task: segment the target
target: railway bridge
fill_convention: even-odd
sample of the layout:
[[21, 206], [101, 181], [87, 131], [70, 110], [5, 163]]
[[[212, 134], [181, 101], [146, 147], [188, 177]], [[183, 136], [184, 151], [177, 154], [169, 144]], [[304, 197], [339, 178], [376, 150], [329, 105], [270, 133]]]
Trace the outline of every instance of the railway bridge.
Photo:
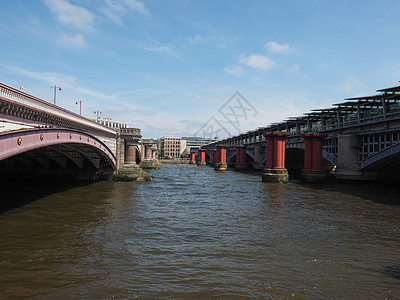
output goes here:
[[323, 177], [326, 172], [330, 171], [339, 179], [362, 180], [373, 180], [380, 178], [395, 180], [399, 179], [400, 163], [400, 86], [379, 89], [375, 95], [345, 99], [345, 102], [335, 104], [330, 108], [312, 110], [298, 117], [290, 117], [286, 120], [263, 127], [204, 146], [204, 159], [213, 164], [218, 163], [218, 155], [213, 155], [217, 148], [226, 147], [226, 164], [239, 169], [250, 167], [257, 169], [262, 169], [266, 172], [275, 169], [277, 174], [286, 170], [301, 170], [311, 182], [318, 177]]

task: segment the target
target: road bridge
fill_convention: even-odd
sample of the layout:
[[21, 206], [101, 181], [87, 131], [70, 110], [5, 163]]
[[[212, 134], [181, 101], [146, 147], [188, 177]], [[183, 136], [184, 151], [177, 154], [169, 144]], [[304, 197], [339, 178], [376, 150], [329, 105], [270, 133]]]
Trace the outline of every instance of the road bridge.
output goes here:
[[0, 83], [0, 177], [5, 178], [16, 177], [55, 178], [96, 179], [110, 175], [116, 169], [123, 168], [126, 163], [134, 164], [139, 163], [144, 159], [146, 150], [146, 143], [141, 144], [141, 133], [139, 128], [111, 128], [28, 94], [21, 91]]
[[[268, 158], [272, 151], [268, 155], [267, 134], [272, 133], [286, 133], [283, 154], [286, 169], [303, 169], [313, 158], [307, 156], [311, 145], [321, 138], [321, 154], [315, 152], [313, 156], [321, 156], [324, 170], [332, 170], [338, 179], [372, 180], [381, 177], [397, 177], [400, 166], [400, 86], [377, 90], [375, 95], [345, 99], [345, 102], [335, 104], [330, 108], [313, 110], [298, 117], [291, 117], [281, 122], [275, 123], [201, 147], [206, 150], [206, 157], [211, 163], [211, 152], [218, 145], [226, 145], [228, 165], [248, 166], [257, 169], [265, 169]], [[243, 157], [239, 158], [238, 152], [241, 151]], [[312, 141], [306, 147], [308, 140]], [[244, 146], [244, 150], [238, 149]]]

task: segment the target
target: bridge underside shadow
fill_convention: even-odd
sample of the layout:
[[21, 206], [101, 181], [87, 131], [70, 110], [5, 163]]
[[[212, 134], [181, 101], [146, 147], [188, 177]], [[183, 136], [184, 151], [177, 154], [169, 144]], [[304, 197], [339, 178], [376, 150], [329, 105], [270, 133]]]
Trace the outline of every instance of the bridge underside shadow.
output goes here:
[[112, 173], [113, 169], [106, 159], [100, 156], [96, 158], [97, 167], [86, 156], [82, 155], [82, 151], [88, 151], [83, 146], [76, 144], [61, 144], [41, 148], [22, 153], [0, 161], [0, 180], [12, 179], [19, 180], [25, 179], [38, 180], [44, 179], [61, 180], [97, 180], [106, 177]]
[[[287, 170], [288, 170], [290, 174], [295, 176], [299, 175], [304, 167], [304, 148], [287, 148], [285, 151], [285, 166]], [[323, 163], [324, 169], [328, 172], [332, 170], [336, 166], [327, 159], [323, 158]], [[256, 161], [251, 156], [246, 153], [246, 163], [249, 167], [253, 165]], [[236, 159], [236, 154], [233, 154], [228, 161], [228, 166], [234, 166]], [[261, 165], [265, 167], [266, 161], [265, 156]]]
[[100, 139], [86, 133], [67, 129], [33, 129], [5, 132], [0, 134], [0, 211], [2, 211], [34, 201], [46, 195], [67, 189], [72, 186], [85, 184], [106, 178], [113, 173], [116, 166], [116, 159], [108, 147]]
[[[285, 152], [285, 165], [291, 175], [300, 175], [301, 172], [304, 167], [304, 149], [300, 148], [288, 148]], [[328, 172], [332, 170], [335, 166], [329, 161], [327, 159], [323, 158], [323, 165], [324, 169]]]
[[0, 186], [1, 190], [0, 205], [0, 213], [28, 204], [51, 194], [65, 191], [74, 186], [89, 184], [96, 180], [106, 179], [114, 170], [105, 157], [98, 158], [97, 167], [85, 156], [81, 154], [82, 151], [87, 150], [87, 146], [74, 144], [60, 144], [37, 149], [22, 153], [0, 161]]
[[296, 173], [301, 171], [304, 167], [304, 149], [292, 148], [288, 149], [286, 149], [285, 154], [285, 165], [288, 170]]
[[69, 180], [64, 179], [60, 180], [48, 178], [46, 180], [40, 179], [2, 179], [1, 184], [2, 190], [0, 200], [0, 214], [25, 205], [43, 198], [49, 195], [66, 191], [73, 187], [89, 184], [92, 182]]
[[376, 161], [370, 164], [361, 170], [366, 171], [377, 172], [378, 176], [378, 182], [385, 184], [390, 184], [390, 185], [394, 184], [398, 185], [400, 181], [400, 153], [396, 153]]
[[0, 180], [13, 179], [19, 180], [24, 179], [64, 179], [87, 180], [97, 180], [112, 173], [115, 168], [115, 157], [104, 143], [95, 137], [88, 134], [73, 130], [63, 129], [34, 129], [28, 130], [17, 131], [0, 134]]
[[[246, 163], [246, 165], [250, 166], [254, 163], [254, 159], [248, 154], [246, 153], [245, 159]], [[236, 162], [236, 154], [234, 154], [227, 162], [228, 165], [230, 166], [234, 166]]]

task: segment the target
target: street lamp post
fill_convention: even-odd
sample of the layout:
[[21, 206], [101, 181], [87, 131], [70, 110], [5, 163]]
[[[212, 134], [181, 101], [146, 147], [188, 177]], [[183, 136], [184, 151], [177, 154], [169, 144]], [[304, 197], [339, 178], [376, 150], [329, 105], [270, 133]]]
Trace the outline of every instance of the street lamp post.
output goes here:
[[51, 88], [54, 88], [54, 105], [56, 105], [56, 94], [57, 88], [60, 92], [62, 89], [61, 87], [57, 87], [55, 84], [54, 87]]
[[79, 107], [80, 108], [79, 112], [81, 116], [81, 107], [83, 102], [80, 100], [81, 101], [76, 101], [76, 105], [78, 105], [79, 102]]
[[102, 112], [97, 110], [97, 111], [94, 112], [94, 114], [97, 114], [96, 118], [96, 122], [98, 122], [99, 116], [99, 114], [102, 114]]

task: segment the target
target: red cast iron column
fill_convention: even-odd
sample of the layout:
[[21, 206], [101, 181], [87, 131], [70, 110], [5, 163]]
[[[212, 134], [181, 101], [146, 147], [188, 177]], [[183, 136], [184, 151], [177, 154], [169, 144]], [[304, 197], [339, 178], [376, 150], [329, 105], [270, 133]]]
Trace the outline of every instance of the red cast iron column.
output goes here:
[[227, 146], [225, 145], [217, 145], [217, 162], [214, 168], [217, 171], [222, 171], [227, 170], [226, 157], [226, 150]]
[[323, 164], [323, 139], [328, 135], [324, 134], [314, 134], [312, 143], [313, 147], [313, 152], [312, 167], [311, 171], [324, 171]]
[[195, 153], [196, 152], [192, 151], [190, 153], [190, 159], [189, 163], [191, 164], [195, 164], [196, 163], [195, 158]]
[[307, 182], [320, 182], [326, 180], [326, 173], [323, 167], [323, 140], [328, 134], [305, 134], [300, 137], [304, 138], [305, 145], [304, 164], [304, 168], [302, 171], [302, 179]]
[[242, 146], [236, 146], [236, 158], [235, 169], [243, 169], [247, 168], [246, 161], [246, 146], [240, 145]]
[[206, 150], [204, 149], [200, 149], [198, 150], [199, 156], [199, 161], [197, 163], [198, 166], [204, 166], [206, 165], [205, 158], [205, 154]]
[[275, 132], [273, 133], [265, 133], [264, 135], [266, 138], [267, 144], [267, 148], [266, 167], [263, 172], [262, 176], [262, 180], [266, 182], [288, 182], [288, 173], [285, 167], [285, 139], [291, 134], [283, 132]]
[[312, 138], [310, 134], [303, 134], [305, 135], [300, 136], [304, 138], [304, 142], [305, 146], [304, 151], [304, 167], [303, 171], [310, 171], [312, 167], [312, 146], [313, 146], [312, 142]]
[[221, 145], [217, 147], [219, 147], [219, 152], [218, 163], [225, 164], [226, 164], [226, 147], [225, 145]]
[[274, 137], [274, 164], [273, 169], [276, 170], [286, 170], [285, 165], [285, 142], [286, 136], [276, 135]]
[[273, 169], [274, 153], [274, 139], [272, 135], [267, 134], [263, 135], [266, 137], [266, 164], [265, 168], [266, 170]]

